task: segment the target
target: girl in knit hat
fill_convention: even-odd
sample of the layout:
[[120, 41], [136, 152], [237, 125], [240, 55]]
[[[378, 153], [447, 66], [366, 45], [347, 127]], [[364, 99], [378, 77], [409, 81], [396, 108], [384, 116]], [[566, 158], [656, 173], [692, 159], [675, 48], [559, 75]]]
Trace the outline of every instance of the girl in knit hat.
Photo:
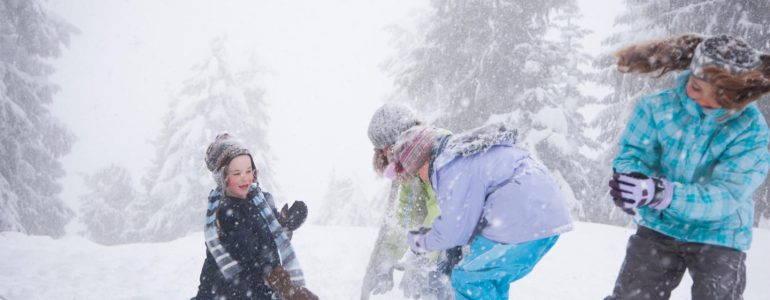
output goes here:
[[225, 133], [217, 136], [207, 149], [205, 157], [207, 168], [211, 171], [217, 186], [210, 194], [204, 234], [205, 233], [207, 252], [200, 278], [199, 290], [195, 300], [218, 299], [280, 299], [289, 300], [318, 299], [315, 295], [305, 288], [303, 275], [290, 241], [291, 232], [297, 229], [307, 217], [307, 207], [300, 201], [295, 202], [290, 209], [286, 204], [279, 214], [275, 208], [271, 195], [258, 187], [257, 170], [249, 151], [229, 135]]
[[[406, 243], [406, 234], [410, 228], [422, 226], [429, 227], [439, 213], [439, 208], [430, 186], [416, 178], [397, 178], [392, 181], [386, 213], [368, 264], [361, 291], [361, 299], [368, 299], [371, 294], [381, 294], [390, 291], [394, 287], [393, 276], [394, 269], [399, 269], [404, 272], [399, 286], [405, 298], [444, 299], [451, 293], [447, 278], [452, 266], [458, 261], [462, 253], [460, 248], [451, 249], [444, 253], [428, 257], [422, 256], [418, 257], [411, 254]], [[376, 172], [382, 175], [388, 163], [392, 148], [400, 134], [413, 127], [423, 123], [409, 107], [395, 103], [383, 104], [373, 115], [368, 126], [368, 135], [374, 147], [373, 165]]]
[[638, 101], [619, 143], [619, 153], [613, 162], [614, 173], [609, 183], [614, 204], [629, 214], [636, 215], [637, 231], [629, 240], [626, 255], [610, 299], [668, 299], [687, 269], [693, 280], [692, 299], [741, 299], [746, 280], [744, 256], [751, 243], [754, 208], [752, 193], [766, 177], [770, 163], [768, 128], [764, 119], [752, 102], [770, 92], [770, 57], [753, 49], [740, 39], [725, 35], [709, 37], [689, 34], [662, 40], [633, 45], [616, 52], [619, 71], [637, 73], [683, 71], [672, 88], [644, 97]]
[[408, 234], [408, 243], [412, 251], [419, 254], [470, 244], [469, 252], [452, 271], [451, 278], [455, 299], [508, 299], [509, 284], [527, 275], [557, 241], [559, 235], [571, 229], [572, 223], [558, 185], [543, 166], [532, 158], [528, 152], [515, 146], [516, 133], [502, 124], [493, 124], [461, 134], [450, 135], [430, 127], [416, 126], [404, 132], [394, 147], [392, 159], [385, 173], [421, 178], [435, 192], [441, 215], [435, 219], [431, 228], [421, 228]]

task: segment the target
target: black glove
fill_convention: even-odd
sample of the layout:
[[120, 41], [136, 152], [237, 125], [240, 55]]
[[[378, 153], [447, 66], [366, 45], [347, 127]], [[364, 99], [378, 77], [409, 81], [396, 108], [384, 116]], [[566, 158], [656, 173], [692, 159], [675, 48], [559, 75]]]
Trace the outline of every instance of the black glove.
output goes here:
[[625, 207], [625, 202], [621, 197], [616, 195], [616, 190], [617, 190], [616, 186], [619, 186], [619, 182], [617, 180], [616, 175], [619, 174], [613, 167], [613, 175], [611, 179], [608, 184], [611, 189], [610, 194], [612, 197], [614, 205], [619, 208], [624, 212], [629, 215], [634, 216], [636, 215], [635, 210], [631, 208]]
[[[431, 295], [435, 296], [435, 299], [452, 299], [452, 290], [450, 281], [449, 276], [438, 271], [431, 271], [428, 273], [427, 286], [423, 290], [421, 295]], [[427, 298], [432, 298], [430, 297], [424, 297]]]
[[638, 207], [647, 206], [654, 209], [660, 210], [664, 209], [670, 205], [672, 196], [672, 187], [671, 182], [664, 178], [652, 177], [646, 175], [638, 172], [624, 173], [620, 173], [614, 172], [612, 178], [609, 183], [611, 189], [610, 193], [616, 206], [633, 215], [633, 209]]
[[306, 219], [308, 214], [308, 210], [306, 204], [302, 201], [295, 201], [290, 208], [287, 203], [283, 206], [277, 218], [282, 227], [290, 231], [294, 231], [302, 225]]
[[437, 265], [437, 271], [447, 276], [450, 276], [453, 269], [462, 259], [462, 246], [457, 246], [446, 250], [445, 253], [446, 258], [439, 261]]

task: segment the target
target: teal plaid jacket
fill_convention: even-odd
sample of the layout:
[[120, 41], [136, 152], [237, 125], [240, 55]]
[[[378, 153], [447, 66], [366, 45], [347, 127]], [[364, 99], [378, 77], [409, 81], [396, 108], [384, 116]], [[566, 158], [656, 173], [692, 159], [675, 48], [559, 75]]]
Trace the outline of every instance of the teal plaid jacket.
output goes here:
[[679, 76], [675, 87], [640, 99], [630, 117], [626, 129], [619, 142], [619, 154], [612, 163], [617, 172], [640, 172], [648, 175], [665, 177], [674, 184], [673, 198], [669, 207], [663, 210], [656, 210], [646, 207], [639, 208], [636, 223], [683, 241], [718, 245], [745, 251], [750, 248], [754, 213], [752, 194], [764, 180], [770, 166], [769, 137], [767, 124], [758, 109], [752, 104], [740, 111], [733, 112], [723, 109], [705, 111], [686, 94], [686, 83], [690, 73], [686, 72]]

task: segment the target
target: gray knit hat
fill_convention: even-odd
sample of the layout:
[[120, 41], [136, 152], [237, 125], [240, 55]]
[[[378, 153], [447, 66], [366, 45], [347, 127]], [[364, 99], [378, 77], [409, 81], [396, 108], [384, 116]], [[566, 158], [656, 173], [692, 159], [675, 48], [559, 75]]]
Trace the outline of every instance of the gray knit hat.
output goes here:
[[692, 74], [701, 79], [708, 80], [704, 78], [703, 69], [713, 67], [725, 69], [732, 74], [738, 75], [744, 72], [754, 69], [761, 64], [760, 53], [742, 40], [738, 38], [726, 35], [720, 35], [707, 38], [700, 43], [695, 50], [690, 67]]
[[377, 110], [372, 117], [368, 129], [368, 135], [375, 149], [382, 149], [395, 144], [398, 137], [401, 133], [412, 127], [421, 123], [420, 121], [411, 109], [405, 105], [394, 103], [386, 103]]
[[234, 158], [240, 155], [248, 155], [250, 158], [254, 175], [254, 180], [256, 180], [256, 168], [252, 157], [250, 151], [246, 148], [237, 140], [227, 133], [222, 133], [217, 136], [214, 141], [207, 147], [205, 160], [208, 170], [212, 172], [213, 177], [218, 186], [223, 187], [225, 186], [225, 168], [230, 162]]

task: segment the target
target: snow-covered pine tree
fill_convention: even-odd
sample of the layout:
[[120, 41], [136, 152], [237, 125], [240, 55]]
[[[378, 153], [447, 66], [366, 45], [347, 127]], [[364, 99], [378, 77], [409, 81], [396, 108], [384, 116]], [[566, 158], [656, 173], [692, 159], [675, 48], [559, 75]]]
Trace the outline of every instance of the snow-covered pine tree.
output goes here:
[[[422, 40], [415, 46], [402, 49], [399, 57], [387, 65], [397, 85], [396, 100], [410, 99], [435, 125], [455, 131], [461, 131], [493, 121], [508, 121], [519, 129], [520, 139], [558, 177], [564, 193], [570, 201], [573, 214], [582, 219], [584, 215], [583, 201], [593, 194], [588, 180], [596, 170], [596, 164], [578, 150], [583, 146], [593, 147], [591, 140], [585, 136], [586, 122], [577, 109], [594, 101], [580, 94], [578, 87], [585, 77], [576, 66], [589, 60], [579, 45], [585, 32], [573, 23], [578, 8], [573, 1], [567, 0], [525, 2], [515, 1], [470, 1], [434, 0], [433, 5], [434, 13], [427, 24]], [[547, 37], [550, 30], [557, 31], [558, 39], [550, 41]], [[560, 16], [554, 23], [550, 15], [555, 13]]]
[[[728, 34], [742, 37], [747, 43], [767, 53], [770, 48], [770, 41], [766, 38], [770, 30], [770, 19], [766, 16], [770, 8], [770, 2], [763, 0], [732, 1], [726, 0], [626, 0], [626, 11], [616, 18], [616, 28], [621, 28], [603, 42], [609, 51], [615, 51], [626, 45], [636, 42], [691, 32], [707, 35]], [[617, 148], [615, 146], [634, 103], [642, 96], [672, 86], [676, 74], [670, 73], [660, 78], [636, 75], [623, 75], [617, 72], [611, 53], [605, 53], [596, 61], [596, 66], [602, 69], [596, 79], [597, 83], [610, 84], [613, 91], [601, 101], [607, 105], [594, 122], [602, 131], [599, 137], [599, 143], [611, 145], [602, 156], [602, 165], [610, 165], [611, 161], [616, 155]], [[762, 190], [767, 194], [770, 184], [768, 179], [755, 196], [758, 215], [764, 214], [770, 217], [770, 203], [766, 196], [762, 197]], [[610, 223], [618, 223], [625, 219], [622, 212], [614, 210], [607, 217]], [[604, 198], [605, 202], [610, 202], [606, 194], [598, 193], [595, 198]], [[612, 170], [608, 170], [600, 177], [609, 178]], [[760, 105], [766, 105], [767, 99], [759, 101]], [[765, 109], [766, 118], [770, 116]]]
[[133, 209], [138, 215], [134, 220], [139, 222], [132, 226], [141, 240], [152, 241], [164, 241], [183, 236], [191, 232], [202, 230], [208, 194], [215, 184], [204, 163], [205, 149], [218, 133], [227, 132], [239, 139], [251, 150], [256, 166], [261, 187], [276, 194], [277, 187], [272, 180], [274, 157], [266, 140], [269, 118], [263, 90], [258, 83], [259, 70], [253, 60], [244, 71], [234, 72], [229, 65], [224, 38], [215, 38], [211, 44], [211, 55], [202, 62], [191, 68], [194, 74], [184, 82], [182, 90], [171, 102], [161, 132], [154, 142], [156, 154], [149, 171], [143, 180], [147, 192], [146, 201], [137, 205]]
[[56, 181], [65, 175], [59, 159], [70, 151], [74, 136], [60, 123], [52, 117], [49, 108], [58, 87], [48, 80], [54, 70], [49, 60], [61, 55], [61, 45], [68, 45], [70, 36], [76, 29], [49, 11], [38, 1], [25, 1], [0, 1], [0, 167], [0, 231], [16, 231], [32, 234], [50, 235], [56, 237], [64, 235], [64, 227], [74, 213], [57, 197], [63, 187]]
[[581, 42], [589, 31], [576, 25], [577, 20], [583, 18], [577, 5], [573, 0], [557, 9], [552, 23], [554, 31], [560, 33], [556, 43], [555, 59], [550, 67], [554, 69], [551, 77], [545, 82], [556, 87], [557, 98], [554, 113], [565, 121], [566, 129], [554, 124], [549, 126], [551, 131], [545, 141], [535, 144], [538, 154], [554, 175], [564, 179], [571, 189], [576, 199], [568, 199], [572, 214], [581, 220], [593, 221], [592, 216], [597, 207], [603, 207], [592, 196], [596, 187], [596, 175], [601, 172], [596, 160], [588, 157], [579, 150], [582, 148], [589, 153], [599, 151], [599, 145], [586, 135], [588, 128], [584, 116], [578, 112], [587, 105], [598, 102], [595, 98], [584, 95], [579, 89], [590, 79], [590, 73], [583, 70], [591, 64], [593, 58], [584, 51]]
[[[596, 83], [601, 84], [608, 84], [614, 89], [599, 102], [606, 107], [598, 115], [592, 125], [600, 129], [598, 143], [605, 145], [610, 144], [600, 156], [601, 165], [609, 167], [598, 178], [608, 178], [612, 175], [611, 162], [617, 154], [616, 144], [636, 100], [642, 96], [671, 85], [674, 74], [668, 74], [660, 78], [652, 79], [646, 76], [640, 76], [635, 74], [627, 75], [622, 74], [617, 71], [612, 53], [625, 45], [638, 41], [662, 37], [666, 36], [663, 23], [649, 22], [646, 17], [660, 12], [654, 2], [644, 0], [638, 1], [630, 0], [626, 2], [628, 9], [615, 18], [616, 28], [623, 28], [602, 42], [611, 52], [600, 54], [595, 63], [596, 67], [600, 69], [596, 76]], [[592, 218], [598, 222], [613, 224], [629, 224], [630, 218], [620, 210], [613, 208], [607, 189], [595, 189], [596, 193], [593, 198], [601, 203], [605, 203], [606, 210], [597, 210]]]
[[545, 90], [537, 88], [543, 79], [550, 76], [550, 69], [542, 67], [547, 63], [543, 50], [553, 46], [545, 42], [543, 38], [548, 29], [547, 14], [567, 0], [527, 2], [479, 0], [475, 1], [433, 0], [432, 5], [434, 10], [419, 44], [402, 50], [394, 64], [388, 66], [395, 80], [397, 88], [413, 101], [417, 108], [435, 117], [434, 124], [456, 131], [482, 125], [491, 115], [508, 112], [516, 106], [526, 106], [533, 111], [543, 107]]
[[112, 165], [98, 170], [91, 175], [87, 175], [83, 178], [88, 192], [80, 197], [82, 205], [80, 218], [86, 226], [85, 236], [95, 242], [107, 245], [118, 244], [128, 239], [125, 235], [128, 224], [126, 209], [132, 202], [136, 201], [138, 194], [133, 185], [133, 181], [130, 174], [125, 168], [116, 165]]
[[379, 225], [381, 209], [376, 209], [362, 191], [361, 186], [353, 176], [338, 176], [335, 171], [332, 171], [327, 191], [323, 199], [323, 205], [314, 217], [314, 224], [323, 225], [350, 226], [375, 226]]

